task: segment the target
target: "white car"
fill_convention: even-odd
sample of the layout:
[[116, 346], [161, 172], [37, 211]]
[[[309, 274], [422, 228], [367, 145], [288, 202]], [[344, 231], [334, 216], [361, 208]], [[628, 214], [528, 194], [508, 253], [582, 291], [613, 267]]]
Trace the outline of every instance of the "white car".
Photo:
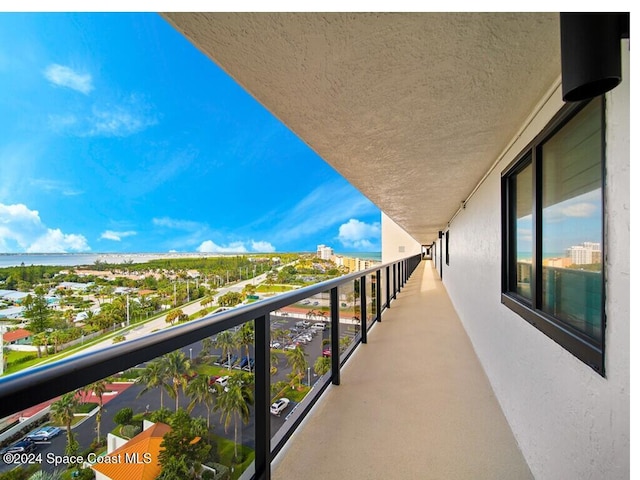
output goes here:
[[278, 400], [272, 404], [270, 409], [270, 413], [276, 416], [280, 416], [280, 415], [288, 406], [290, 402], [291, 401], [287, 398], [283, 397]]

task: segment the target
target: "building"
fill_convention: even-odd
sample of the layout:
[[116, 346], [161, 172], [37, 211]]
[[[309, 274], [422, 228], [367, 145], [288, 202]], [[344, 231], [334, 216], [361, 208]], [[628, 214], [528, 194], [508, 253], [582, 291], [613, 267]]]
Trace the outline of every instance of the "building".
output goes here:
[[[404, 369], [397, 357], [423, 368], [406, 382], [375, 372], [347, 389], [330, 389], [321, 410], [312, 411], [277, 467], [274, 478], [318, 478], [373, 478], [400, 478], [529, 479], [630, 479], [630, 88], [629, 31], [619, 17], [592, 17], [615, 24], [579, 35], [570, 29], [575, 17], [545, 13], [221, 13], [163, 13], [168, 22], [224, 70], [382, 210], [382, 262], [418, 255], [429, 245], [432, 260], [415, 269], [437, 281], [426, 288], [407, 289], [397, 303], [419, 313], [403, 319], [403, 308], [390, 309], [398, 323], [420, 320], [422, 329], [406, 334], [378, 367]], [[593, 199], [602, 206], [593, 225], [602, 247], [603, 272], [554, 271], [543, 263], [547, 240], [563, 240], [561, 230], [543, 238], [540, 226], [552, 226], [554, 220], [580, 217], [580, 207]], [[505, 423], [515, 445], [510, 454], [488, 463], [496, 444], [478, 441], [475, 448], [460, 448], [473, 425], [479, 438]], [[606, 54], [594, 62], [615, 70], [602, 90], [575, 81], [588, 66], [561, 66], [578, 58], [593, 59], [598, 51]], [[335, 414], [343, 422], [326, 432], [312, 417], [328, 418], [332, 402], [359, 391], [369, 392], [375, 400]], [[481, 396], [495, 396], [498, 415], [490, 416], [477, 406], [481, 395], [450, 419], [451, 407], [465, 400], [465, 394], [484, 381], [490, 384]], [[516, 476], [499, 474], [501, 465], [522, 456], [525, 471]], [[369, 443], [374, 437], [361, 432], [369, 424], [399, 441]], [[471, 379], [459, 362], [462, 349], [479, 366]], [[530, 269], [518, 266], [519, 246], [532, 250]], [[585, 41], [613, 31], [613, 39], [600, 39], [609, 49], [590, 47]], [[270, 457], [256, 468], [256, 478], [270, 478]], [[441, 410], [429, 403], [442, 391], [448, 401]], [[461, 326], [460, 343], [451, 343], [451, 325]], [[571, 288], [571, 305], [563, 303], [562, 285]], [[446, 315], [432, 309], [435, 302], [452, 306]], [[417, 414], [405, 422], [397, 419], [415, 405]], [[582, 39], [561, 52], [561, 39]], [[361, 349], [370, 354], [381, 346], [369, 344]], [[299, 448], [309, 428], [312, 441]], [[383, 412], [392, 412], [395, 422], [384, 421]], [[304, 474], [295, 475], [296, 464], [304, 463]], [[351, 419], [358, 420], [355, 430], [346, 430]], [[435, 337], [446, 340], [436, 346], [428, 342]], [[351, 356], [349, 368], [354, 368], [359, 358]], [[586, 45], [589, 54], [573, 54]], [[587, 91], [580, 101], [574, 95]]]
[[334, 252], [332, 248], [324, 245], [318, 245], [317, 248], [317, 257], [323, 260], [331, 260], [332, 256], [333, 256]]
[[582, 245], [572, 246], [567, 249], [567, 256], [571, 259], [571, 263], [575, 265], [596, 264], [601, 263], [602, 256], [601, 253], [600, 243], [588, 242], [584, 242]]
[[3, 341], [5, 346], [30, 344], [33, 333], [25, 329], [20, 329], [10, 331], [3, 334]]
[[[533, 476], [540, 479], [593, 478], [619, 479], [629, 477], [629, 209], [629, 160], [630, 62], [628, 30], [609, 43], [614, 46], [608, 55], [618, 67], [622, 83], [587, 104], [562, 100], [574, 91], [575, 82], [561, 71], [560, 14], [548, 13], [514, 14], [495, 13], [353, 14], [243, 14], [167, 13], [163, 17], [221, 67], [384, 212], [382, 216], [383, 262], [421, 252], [423, 245], [432, 246], [433, 264], [470, 340]], [[562, 206], [583, 200], [589, 192], [604, 192], [602, 244], [606, 282], [594, 279], [606, 292], [598, 309], [606, 310], [606, 328], [600, 337], [573, 345], [536, 310], [531, 319], [514, 299], [503, 259], [503, 203], [510, 188], [529, 174], [530, 144], [561, 154], [563, 138], [571, 134], [581, 135], [578, 124], [584, 117], [595, 130], [594, 142], [603, 137], [603, 155], [584, 159], [594, 165], [593, 175], [575, 179], [562, 161], [553, 175], [559, 187], [543, 200]], [[545, 271], [534, 267], [529, 281], [532, 286]], [[601, 163], [606, 163], [606, 178], [597, 177]], [[520, 207], [526, 211], [526, 181]], [[563, 59], [578, 58], [568, 49]], [[574, 191], [564, 188], [576, 180]]]
[[145, 430], [128, 441], [116, 441], [117, 437], [109, 434], [108, 451], [106, 457], [114, 460], [109, 461], [104, 459], [91, 465], [97, 480], [127, 480], [131, 479], [150, 480], [157, 478], [161, 471], [158, 459], [160, 448], [164, 435], [171, 430], [170, 426], [160, 422], [156, 423], [145, 422]]

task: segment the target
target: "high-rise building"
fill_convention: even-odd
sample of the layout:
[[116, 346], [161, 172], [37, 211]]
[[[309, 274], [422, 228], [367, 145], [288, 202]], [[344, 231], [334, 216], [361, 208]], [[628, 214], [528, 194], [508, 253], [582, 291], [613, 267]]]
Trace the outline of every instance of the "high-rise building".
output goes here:
[[572, 246], [567, 249], [567, 257], [571, 258], [571, 263], [575, 265], [579, 265], [599, 263], [601, 262], [601, 250], [600, 243], [590, 242], [584, 242], [582, 245]]
[[317, 257], [323, 260], [331, 260], [332, 255], [333, 257], [334, 252], [332, 248], [325, 245], [318, 245], [317, 248]]

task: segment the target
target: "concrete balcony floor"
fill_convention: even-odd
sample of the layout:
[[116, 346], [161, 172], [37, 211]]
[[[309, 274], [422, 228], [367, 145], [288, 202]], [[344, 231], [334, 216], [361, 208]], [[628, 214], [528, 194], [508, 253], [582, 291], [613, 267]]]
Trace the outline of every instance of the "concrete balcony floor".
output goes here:
[[533, 478], [476, 355], [446, 292], [430, 262], [422, 262], [379, 323], [369, 333], [369, 341], [355, 352], [341, 372], [341, 385], [330, 387], [272, 464], [272, 478], [276, 480], [306, 479], [361, 479], [516, 480]]

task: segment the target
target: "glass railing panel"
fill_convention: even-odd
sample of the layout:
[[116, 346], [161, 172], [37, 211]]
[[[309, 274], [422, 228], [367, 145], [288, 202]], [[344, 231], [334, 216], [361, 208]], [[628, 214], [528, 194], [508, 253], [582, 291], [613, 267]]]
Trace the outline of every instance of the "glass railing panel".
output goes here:
[[378, 300], [376, 294], [375, 274], [365, 276], [365, 286], [367, 305], [366, 317], [367, 319], [367, 325], [369, 326], [375, 321], [376, 313], [376, 305]]
[[346, 353], [357, 339], [360, 333], [359, 304], [359, 290], [358, 281], [355, 280], [339, 286], [338, 290], [339, 308], [339, 351], [341, 360]]
[[[90, 469], [108, 476], [111, 468], [124, 466], [131, 478], [139, 478], [143, 468], [155, 468], [154, 478], [164, 473], [164, 478], [187, 478], [188, 469], [200, 469], [204, 472], [228, 472], [231, 478], [237, 478], [252, 464], [254, 457], [254, 374], [236, 364], [229, 367], [221, 362], [222, 352], [229, 348], [232, 356], [244, 356], [245, 348], [239, 332], [252, 330], [252, 321], [235, 330], [229, 330], [150, 360], [78, 389], [16, 413], [17, 426], [0, 434], [4, 455], [0, 464], [0, 474], [15, 467], [34, 472], [40, 470], [56, 475], [84, 476], [83, 469]], [[185, 464], [174, 461], [185, 454]], [[160, 454], [160, 445], [166, 453]]]

